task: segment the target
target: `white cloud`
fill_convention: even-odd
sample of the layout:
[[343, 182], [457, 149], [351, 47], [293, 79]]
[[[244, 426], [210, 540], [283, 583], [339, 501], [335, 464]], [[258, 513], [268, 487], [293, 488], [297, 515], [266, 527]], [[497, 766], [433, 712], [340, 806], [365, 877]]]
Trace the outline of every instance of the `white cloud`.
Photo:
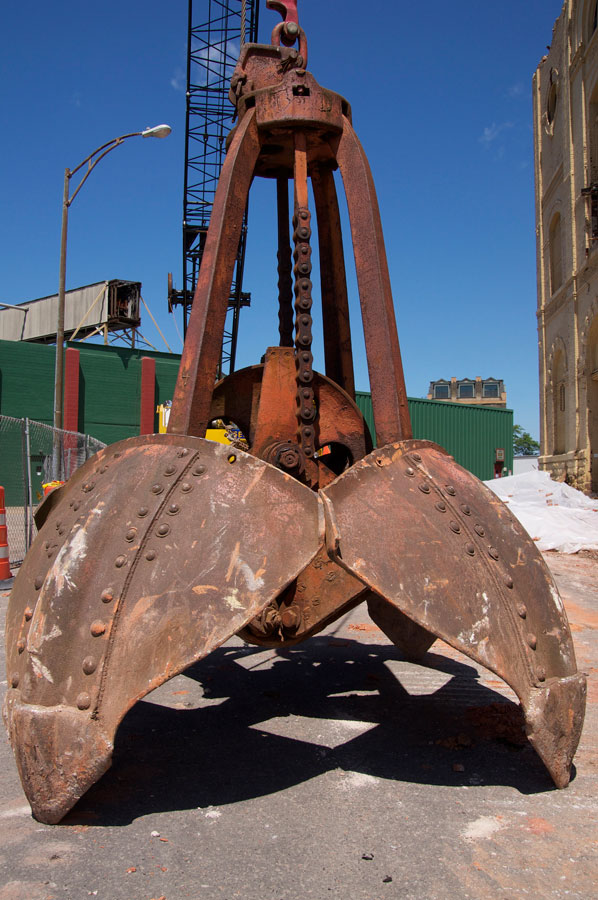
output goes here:
[[499, 124], [493, 122], [491, 126], [486, 126], [482, 134], [478, 139], [481, 144], [487, 149], [490, 148], [503, 132], [513, 127], [515, 123], [507, 121]]
[[233, 40], [225, 43], [216, 44], [199, 48], [195, 47], [192, 70], [192, 82], [201, 86], [210, 85], [219, 85], [223, 77], [228, 81], [233, 73], [239, 53], [239, 44]]
[[184, 93], [186, 89], [186, 76], [184, 71], [181, 67], [177, 67], [173, 76], [170, 80], [170, 84], [173, 89]]
[[[223, 76], [226, 82], [231, 79], [239, 53], [239, 44], [235, 41], [229, 41], [225, 43], [199, 47], [194, 45], [191, 74], [191, 82], [200, 86], [213, 85], [220, 86]], [[186, 70], [181, 66], [177, 66], [170, 80], [170, 85], [174, 90], [184, 93], [186, 89]]]

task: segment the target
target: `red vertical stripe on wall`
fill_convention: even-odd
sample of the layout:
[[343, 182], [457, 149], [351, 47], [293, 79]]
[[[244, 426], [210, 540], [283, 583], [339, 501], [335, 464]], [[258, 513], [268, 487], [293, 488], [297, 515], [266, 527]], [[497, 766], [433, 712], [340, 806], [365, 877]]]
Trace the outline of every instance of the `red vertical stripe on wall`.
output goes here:
[[68, 431], [79, 432], [79, 380], [80, 350], [70, 347], [66, 349], [64, 367], [64, 393], [63, 416], [63, 428]]
[[154, 433], [155, 413], [155, 360], [148, 357], [142, 357], [141, 362], [141, 392], [140, 415], [140, 427], [139, 432], [141, 435]]

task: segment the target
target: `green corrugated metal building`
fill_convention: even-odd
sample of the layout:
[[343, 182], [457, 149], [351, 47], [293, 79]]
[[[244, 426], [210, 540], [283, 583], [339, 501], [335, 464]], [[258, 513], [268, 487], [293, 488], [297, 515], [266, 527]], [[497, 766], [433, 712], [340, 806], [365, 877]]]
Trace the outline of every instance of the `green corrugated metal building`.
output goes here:
[[[77, 342], [68, 345], [79, 351], [79, 404], [78, 429], [108, 444], [139, 433], [142, 358], [149, 358], [155, 361], [155, 406], [172, 399], [180, 359], [179, 355], [103, 345], [90, 345]], [[512, 448], [513, 414], [511, 410], [467, 406], [449, 402], [409, 398], [414, 437], [431, 440], [443, 446], [459, 463], [483, 480], [493, 478], [496, 449], [505, 450], [504, 467], [509, 471], [513, 469]], [[51, 424], [53, 403], [55, 347], [25, 342], [0, 341], [0, 414], [19, 418], [24, 417]], [[370, 393], [358, 392], [356, 400], [374, 436], [375, 434]]]
[[[78, 430], [108, 444], [139, 433], [141, 385], [141, 361], [144, 356], [154, 359], [156, 364], [156, 380], [155, 391], [156, 405], [172, 399], [180, 360], [179, 355], [135, 349], [73, 342], [66, 345], [80, 351], [79, 391], [79, 415]], [[48, 424], [53, 422], [53, 410], [55, 347], [36, 343], [0, 341], [0, 414], [20, 418], [25, 417]]]

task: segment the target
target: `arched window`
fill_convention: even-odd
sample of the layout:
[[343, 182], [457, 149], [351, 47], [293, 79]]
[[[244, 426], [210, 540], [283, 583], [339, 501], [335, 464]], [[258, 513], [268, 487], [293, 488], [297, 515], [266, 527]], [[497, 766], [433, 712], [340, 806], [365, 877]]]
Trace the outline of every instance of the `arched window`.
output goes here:
[[590, 376], [595, 382], [598, 382], [598, 316], [595, 316], [592, 322], [588, 333], [587, 346], [587, 360], [588, 364], [587, 368]]
[[556, 213], [551, 221], [549, 231], [549, 255], [550, 277], [550, 291], [551, 295], [555, 293], [561, 285], [563, 281], [562, 246], [561, 229], [561, 217], [559, 213]]
[[565, 417], [566, 395], [566, 365], [565, 356], [563, 350], [559, 349], [555, 353], [553, 364], [552, 378], [553, 392], [553, 455], [562, 454], [566, 452], [566, 424]]
[[587, 130], [589, 142], [589, 163], [588, 184], [593, 184], [598, 183], [598, 84], [596, 84], [590, 98], [588, 108], [588, 113]]
[[587, 400], [588, 446], [591, 477], [591, 490], [594, 492], [598, 491], [598, 315], [595, 316], [588, 333], [586, 352], [587, 368]]
[[585, 0], [585, 2], [578, 2], [577, 5], [578, 12], [577, 19], [575, 45], [577, 47], [580, 40], [584, 41], [586, 45], [591, 41], [598, 27], [598, 0]]
[[549, 89], [547, 101], [546, 114], [547, 120], [549, 124], [553, 123], [555, 118], [557, 105], [558, 94], [558, 90], [556, 82], [552, 82]]

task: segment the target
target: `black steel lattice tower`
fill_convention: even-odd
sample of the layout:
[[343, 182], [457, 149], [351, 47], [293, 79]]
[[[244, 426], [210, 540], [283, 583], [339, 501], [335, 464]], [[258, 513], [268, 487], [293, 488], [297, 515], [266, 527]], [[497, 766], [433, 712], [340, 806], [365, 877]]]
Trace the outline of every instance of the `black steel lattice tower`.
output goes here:
[[[239, 53], [241, 42], [256, 42], [258, 25], [258, 0], [189, 0], [188, 16], [187, 86], [183, 215], [183, 289], [179, 291], [169, 289], [169, 304], [183, 306], [183, 320], [185, 333], [205, 244], [217, 184], [225, 153], [225, 139], [232, 126], [233, 107], [228, 99], [229, 84]], [[218, 377], [234, 369], [240, 309], [249, 305], [250, 295], [242, 290], [247, 228], [247, 211], [244, 220], [231, 290]]]

